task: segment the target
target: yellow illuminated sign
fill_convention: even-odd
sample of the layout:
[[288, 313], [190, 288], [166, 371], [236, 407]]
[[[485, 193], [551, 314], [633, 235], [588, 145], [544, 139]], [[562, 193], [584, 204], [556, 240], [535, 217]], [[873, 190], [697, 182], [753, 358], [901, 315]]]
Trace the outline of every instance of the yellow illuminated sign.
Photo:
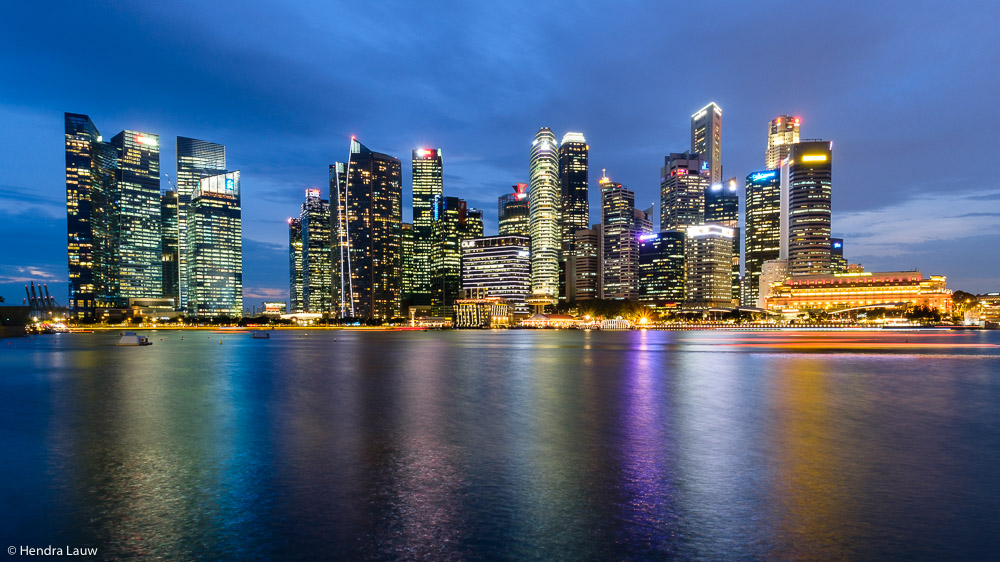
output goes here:
[[810, 155], [803, 155], [802, 162], [823, 162], [827, 161], [827, 154], [812, 154]]

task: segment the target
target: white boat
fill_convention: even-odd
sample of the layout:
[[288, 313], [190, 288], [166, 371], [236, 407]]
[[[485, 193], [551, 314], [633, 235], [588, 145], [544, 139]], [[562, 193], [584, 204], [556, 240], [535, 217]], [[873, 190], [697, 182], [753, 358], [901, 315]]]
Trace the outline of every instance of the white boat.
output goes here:
[[140, 336], [132, 332], [125, 332], [116, 345], [121, 346], [147, 346], [152, 344], [146, 336]]

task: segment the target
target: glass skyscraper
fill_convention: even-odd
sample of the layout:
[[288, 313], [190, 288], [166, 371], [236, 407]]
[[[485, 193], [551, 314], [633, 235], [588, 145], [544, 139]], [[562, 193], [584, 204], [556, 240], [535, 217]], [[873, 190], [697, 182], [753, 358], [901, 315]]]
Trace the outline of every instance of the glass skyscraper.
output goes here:
[[638, 293], [638, 239], [640, 232], [636, 223], [636, 214], [634, 206], [634, 193], [604, 176], [600, 181], [602, 201], [602, 226], [604, 246], [604, 271], [603, 290], [605, 298], [613, 299], [636, 300]]
[[514, 192], [501, 195], [498, 199], [498, 229], [500, 235], [510, 235], [529, 236], [529, 208], [527, 192], [528, 184], [518, 183], [513, 186]]
[[159, 137], [155, 134], [126, 130], [113, 137], [110, 143], [117, 151], [116, 188], [118, 219], [118, 280], [119, 296], [126, 301], [130, 298], [162, 298], [162, 257], [159, 149]]
[[562, 200], [561, 233], [563, 257], [565, 261], [572, 252], [572, 233], [582, 229], [587, 229], [589, 225], [589, 168], [588, 164], [589, 150], [584, 134], [570, 132], [565, 134], [559, 147], [559, 174]]
[[717, 104], [711, 102], [691, 116], [691, 152], [700, 154], [708, 164], [709, 178], [709, 184], [722, 182], [721, 142], [722, 110]]
[[779, 168], [783, 160], [788, 156], [792, 145], [800, 142], [800, 118], [787, 115], [780, 115], [768, 123], [768, 142], [765, 160], [766, 169], [770, 170]]
[[389, 320], [402, 314], [402, 243], [401, 239], [402, 205], [401, 164], [397, 158], [370, 150], [352, 137], [349, 164], [335, 163], [330, 168], [331, 193], [334, 199], [333, 230], [336, 243], [334, 272], [341, 278], [334, 284], [340, 316], [379, 321]]
[[[187, 248], [186, 234], [187, 222], [185, 213], [194, 192], [199, 189], [201, 178], [226, 173], [226, 153], [224, 145], [186, 137], [176, 137], [176, 188], [178, 196], [178, 240], [181, 248]], [[187, 310], [187, 292], [186, 253], [181, 251], [178, 269], [179, 275], [179, 306], [181, 310]]]
[[243, 309], [242, 290], [242, 250], [240, 172], [234, 171], [199, 179], [199, 187], [192, 194], [186, 214], [187, 229], [186, 244], [188, 299], [187, 312], [194, 316], [242, 316]]
[[742, 303], [748, 306], [757, 306], [760, 293], [760, 280], [764, 263], [770, 260], [777, 260], [780, 256], [781, 238], [781, 199], [780, 176], [778, 170], [763, 170], [748, 174], [746, 178], [745, 213], [745, 279]]
[[454, 197], [439, 197], [435, 201], [432, 228], [431, 281], [431, 304], [438, 315], [448, 315], [457, 297], [460, 286], [462, 250], [461, 243], [465, 240], [483, 237], [482, 211], [467, 208], [467, 201]]
[[413, 219], [413, 278], [412, 298], [413, 304], [430, 304], [431, 272], [430, 257], [432, 250], [432, 238], [431, 231], [433, 219], [433, 208], [435, 197], [443, 195], [443, 162], [441, 149], [418, 148], [412, 151], [412, 197]]
[[738, 184], [734, 177], [721, 184], [713, 184], [706, 193], [705, 210], [705, 223], [719, 225], [733, 229], [732, 274], [732, 297], [734, 301], [739, 302], [741, 296], [740, 269], [740, 231], [738, 227], [739, 213]]
[[161, 297], [173, 299], [175, 309], [178, 305], [179, 289], [179, 272], [178, 268], [179, 262], [178, 218], [177, 211], [178, 200], [176, 191], [171, 190], [163, 193], [161, 197], [161, 229], [162, 249], [161, 258], [163, 291]]
[[529, 167], [529, 230], [531, 239], [532, 281], [532, 291], [534, 295], [555, 300], [559, 295], [559, 262], [561, 246], [561, 195], [559, 177], [559, 147], [554, 134], [548, 127], [541, 127], [535, 136], [530, 149]]
[[640, 237], [639, 250], [639, 289], [638, 300], [656, 308], [676, 307], [685, 301], [686, 296], [685, 273], [685, 233], [678, 231], [665, 231], [657, 234], [648, 234]]
[[702, 308], [723, 307], [728, 308], [733, 305], [731, 278], [731, 265], [734, 231], [729, 228], [717, 225], [689, 226], [685, 232], [685, 294], [686, 306]]
[[705, 191], [710, 187], [710, 163], [698, 154], [686, 153], [672, 153], [665, 158], [665, 164], [661, 171], [661, 195], [660, 230], [684, 230], [688, 227], [703, 224], [705, 207]]
[[320, 189], [306, 189], [305, 200], [301, 207], [300, 221], [302, 240], [302, 282], [304, 311], [316, 313], [326, 313], [332, 310], [332, 294], [331, 215], [329, 202], [321, 198]]
[[528, 307], [525, 300], [530, 291], [530, 242], [527, 236], [511, 235], [502, 235], [469, 239], [461, 241], [461, 286], [463, 290], [486, 289], [486, 297], [496, 297], [507, 299], [518, 313], [528, 313]]
[[304, 312], [303, 264], [303, 254], [302, 223], [301, 218], [288, 218], [289, 230], [289, 312]]

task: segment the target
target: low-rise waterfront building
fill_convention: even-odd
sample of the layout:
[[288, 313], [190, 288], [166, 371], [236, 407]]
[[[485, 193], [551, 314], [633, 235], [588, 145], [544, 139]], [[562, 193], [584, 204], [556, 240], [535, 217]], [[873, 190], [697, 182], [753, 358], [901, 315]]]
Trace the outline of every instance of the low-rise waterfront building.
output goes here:
[[505, 299], [494, 297], [487, 297], [483, 298], [457, 299], [454, 305], [454, 328], [479, 328], [483, 329], [500, 328], [507, 328], [512, 324], [513, 308]]
[[771, 285], [771, 295], [765, 298], [766, 309], [776, 311], [799, 310], [819, 310], [832, 311], [878, 305], [898, 304], [902, 306], [917, 306], [926, 307], [944, 314], [950, 314], [952, 309], [952, 291], [946, 288], [946, 276], [935, 276], [924, 278], [920, 271], [903, 271], [899, 272], [860, 272], [836, 274], [802, 275], [788, 277], [785, 281]]

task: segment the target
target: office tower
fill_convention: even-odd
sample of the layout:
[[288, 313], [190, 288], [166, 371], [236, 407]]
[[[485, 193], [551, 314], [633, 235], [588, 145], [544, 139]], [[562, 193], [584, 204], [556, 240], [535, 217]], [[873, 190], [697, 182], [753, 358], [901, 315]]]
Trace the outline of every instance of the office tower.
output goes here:
[[652, 218], [653, 208], [652, 206], [644, 210], [638, 209], [634, 209], [634, 218], [636, 230], [640, 236], [653, 233], [653, 225]]
[[301, 218], [288, 218], [289, 230], [289, 303], [291, 312], [301, 312], [305, 311], [304, 298], [303, 275], [303, 254], [302, 223]]
[[704, 219], [705, 193], [710, 184], [709, 162], [698, 154], [686, 153], [672, 153], [665, 158], [665, 164], [661, 171], [661, 195], [660, 230], [684, 230], [688, 227], [703, 224]]
[[439, 315], [448, 315], [459, 293], [461, 272], [462, 241], [483, 236], [481, 211], [467, 208], [467, 201], [454, 197], [444, 197], [438, 196], [435, 202], [434, 220], [432, 226], [431, 279], [431, 304]]
[[693, 115], [691, 119], [691, 152], [701, 155], [707, 164], [709, 172], [709, 184], [721, 183], [722, 179], [721, 146], [722, 110], [716, 103], [711, 102]]
[[501, 235], [468, 239], [461, 241], [461, 288], [468, 293], [485, 288], [485, 296], [507, 299], [518, 313], [528, 313], [528, 306], [525, 301], [530, 291], [530, 241], [528, 237], [517, 235]]
[[179, 251], [177, 206], [178, 200], [176, 191], [166, 191], [161, 196], [161, 236], [162, 244], [161, 263], [163, 288], [162, 297], [166, 299], [173, 299], [175, 308], [179, 305], [178, 301], [179, 293]]
[[578, 230], [573, 234], [575, 252], [567, 262], [567, 274], [572, 283], [567, 289], [567, 295], [573, 295], [573, 301], [580, 301], [604, 298], [603, 284], [604, 280], [604, 242], [602, 232], [602, 225], [598, 224], [589, 229]]
[[781, 199], [780, 176], [778, 170], [766, 170], [749, 173], [746, 178], [745, 211], [745, 273], [746, 279], [744, 283], [745, 293], [741, 302], [747, 306], [757, 306], [760, 295], [760, 280], [764, 263], [769, 260], [777, 260], [780, 256], [781, 234]]
[[588, 166], [589, 148], [582, 133], [569, 132], [565, 134], [559, 147], [559, 175], [562, 201], [561, 232], [563, 259], [565, 260], [572, 252], [572, 235], [575, 231], [589, 228], [589, 170]]
[[779, 168], [783, 160], [788, 156], [792, 145], [800, 142], [799, 134], [800, 118], [787, 115], [780, 115], [768, 123], [768, 144], [766, 154], [766, 170], [773, 170]]
[[441, 149], [420, 148], [412, 151], [412, 206], [413, 210], [414, 270], [413, 304], [430, 304], [431, 271], [430, 258], [432, 250], [431, 230], [433, 219], [433, 208], [435, 197], [443, 195], [443, 162]]
[[161, 250], [159, 140], [158, 135], [128, 130], [124, 130], [112, 138], [110, 142], [117, 152], [116, 184], [115, 188], [118, 217], [118, 287], [120, 299], [137, 298], [160, 298], [162, 294], [162, 254]]
[[115, 169], [118, 162], [114, 148], [105, 142], [88, 115], [64, 113], [65, 141], [69, 290], [68, 314], [76, 320], [91, 321], [96, 319], [96, 308], [114, 306], [118, 294], [116, 249], [117, 245], [117, 211], [115, 197]]
[[[187, 223], [185, 214], [193, 193], [198, 189], [202, 178], [226, 173], [226, 157], [224, 145], [186, 137], [176, 137], [176, 188], [178, 195], [178, 239], [180, 248], [186, 248], [186, 227]], [[182, 250], [179, 255], [179, 286], [180, 310], [187, 310], [186, 300], [187, 294], [186, 253]]]
[[414, 291], [416, 284], [416, 275], [414, 259], [414, 233], [412, 223], [404, 223], [401, 223], [401, 240], [402, 266], [403, 272], [401, 289], [403, 306], [406, 307], [413, 304]]
[[336, 299], [341, 316], [381, 321], [389, 320], [402, 314], [402, 275], [401, 236], [402, 208], [401, 165], [397, 158], [370, 150], [352, 137], [349, 164], [336, 163], [330, 167], [331, 190], [336, 211], [333, 218], [337, 249], [334, 253], [335, 269], [340, 281], [334, 284], [338, 294]]
[[301, 207], [300, 219], [302, 238], [302, 281], [304, 310], [313, 313], [325, 313], [332, 310], [332, 292], [331, 216], [329, 201], [322, 199], [320, 189], [305, 189], [305, 201]]
[[639, 233], [636, 223], [633, 192], [604, 176], [600, 181], [602, 201], [602, 227], [604, 242], [604, 274], [603, 287], [605, 298], [613, 299], [636, 300], [638, 293], [637, 271], [638, 267], [638, 239]]
[[638, 300], [655, 308], [674, 308], [684, 302], [686, 297], [685, 270], [685, 233], [678, 231], [665, 231], [657, 234], [647, 234], [640, 237], [639, 250], [639, 291]]
[[531, 261], [532, 293], [542, 298], [554, 299], [558, 296], [559, 286], [559, 262], [561, 246], [560, 229], [561, 194], [558, 174], [559, 170], [558, 146], [555, 136], [549, 128], [543, 126], [535, 136], [530, 151], [529, 198], [529, 231], [531, 239]]
[[739, 212], [738, 185], [735, 177], [721, 184], [713, 184], [706, 193], [705, 212], [705, 223], [720, 225], [734, 230], [732, 258], [732, 299], [738, 303], [741, 295], [740, 285], [740, 231], [738, 227]]
[[844, 256], [843, 239], [837, 238], [831, 238], [831, 272], [834, 274], [848, 273], [848, 263]]
[[781, 183], [781, 257], [788, 260], [788, 271], [790, 275], [816, 274], [827, 274], [831, 272], [830, 234], [831, 230], [831, 203], [832, 141], [804, 141], [794, 145], [780, 169]]
[[234, 171], [199, 179], [199, 188], [192, 193], [186, 216], [188, 313], [197, 317], [212, 316], [240, 317], [243, 311], [242, 288], [242, 247], [241, 222], [240, 172]]
[[732, 240], [735, 235], [733, 229], [717, 225], [690, 226], [686, 231], [685, 248], [685, 296], [688, 306], [703, 308], [722, 307], [733, 307], [731, 274]]
[[517, 183], [513, 186], [514, 192], [502, 195], [498, 199], [498, 229], [500, 235], [510, 235], [529, 236], [529, 210], [527, 189], [529, 184]]

